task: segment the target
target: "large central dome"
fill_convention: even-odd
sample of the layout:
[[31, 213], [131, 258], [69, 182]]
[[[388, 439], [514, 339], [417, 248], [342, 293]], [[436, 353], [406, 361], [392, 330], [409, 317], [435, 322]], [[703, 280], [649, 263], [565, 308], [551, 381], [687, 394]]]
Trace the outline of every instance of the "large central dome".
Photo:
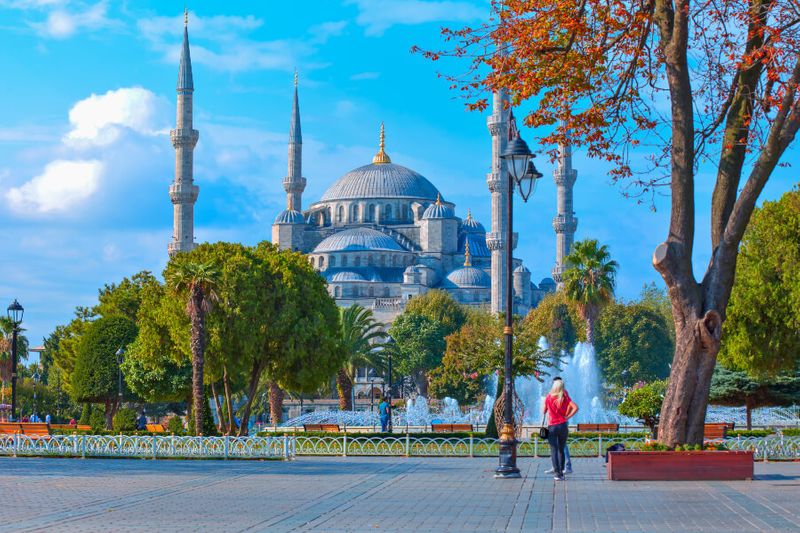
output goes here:
[[435, 201], [439, 191], [428, 179], [416, 172], [406, 167], [391, 163], [373, 163], [355, 169], [347, 173], [337, 180], [322, 196], [320, 201], [349, 200], [371, 198], [404, 198]]

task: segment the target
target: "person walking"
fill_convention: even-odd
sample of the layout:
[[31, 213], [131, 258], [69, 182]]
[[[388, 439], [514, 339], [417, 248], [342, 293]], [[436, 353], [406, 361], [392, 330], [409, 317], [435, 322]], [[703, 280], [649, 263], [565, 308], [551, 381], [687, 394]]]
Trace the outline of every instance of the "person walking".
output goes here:
[[564, 480], [565, 462], [565, 450], [568, 433], [568, 420], [578, 412], [579, 408], [571, 399], [564, 388], [563, 380], [558, 378], [553, 381], [551, 389], [545, 400], [544, 411], [548, 420], [548, 440], [551, 450], [551, 460], [554, 471], [554, 479], [558, 481]]
[[379, 413], [381, 425], [381, 431], [385, 433], [388, 431], [388, 425], [390, 414], [390, 407], [388, 403], [387, 398], [383, 396], [379, 405]]

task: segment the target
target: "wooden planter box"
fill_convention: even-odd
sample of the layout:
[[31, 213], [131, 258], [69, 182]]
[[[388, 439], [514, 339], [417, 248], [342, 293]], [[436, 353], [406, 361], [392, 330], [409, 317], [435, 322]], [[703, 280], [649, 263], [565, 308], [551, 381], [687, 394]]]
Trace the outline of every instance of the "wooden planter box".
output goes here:
[[687, 480], [752, 480], [754, 473], [753, 451], [655, 451], [651, 452], [629, 451], [620, 452], [610, 452], [607, 467], [607, 475], [609, 480], [662, 480], [666, 481]]

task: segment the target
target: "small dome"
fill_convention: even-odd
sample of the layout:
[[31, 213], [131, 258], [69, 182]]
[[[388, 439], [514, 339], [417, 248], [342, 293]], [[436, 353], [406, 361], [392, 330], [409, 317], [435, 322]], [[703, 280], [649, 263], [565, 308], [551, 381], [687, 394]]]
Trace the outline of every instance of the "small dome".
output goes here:
[[352, 271], [341, 271], [336, 273], [331, 277], [330, 282], [339, 282], [362, 281], [366, 281], [364, 277], [357, 273]]
[[291, 209], [286, 209], [279, 214], [275, 219], [273, 224], [304, 224], [305, 220], [301, 212]]
[[312, 253], [343, 251], [385, 250], [392, 251], [405, 251], [392, 237], [371, 228], [362, 227], [349, 229], [335, 233], [329, 236], [317, 245]]
[[551, 287], [555, 287], [556, 285], [555, 281], [552, 278], [546, 277], [541, 280], [539, 284], [539, 288], [542, 290], [547, 290]]
[[472, 211], [468, 211], [467, 218], [462, 221], [462, 230], [466, 233], [474, 233], [485, 234], [486, 231], [483, 225], [472, 217], [471, 212]]
[[440, 219], [455, 218], [454, 210], [450, 207], [442, 203], [440, 195], [437, 195], [437, 199], [436, 202], [427, 207], [423, 214], [422, 219]]
[[530, 273], [530, 270], [522, 264], [521, 264], [515, 268], [513, 272], [516, 273]]
[[484, 270], [475, 267], [467, 266], [451, 272], [446, 278], [443, 284], [445, 287], [460, 288], [487, 288], [491, 287], [491, 278]]

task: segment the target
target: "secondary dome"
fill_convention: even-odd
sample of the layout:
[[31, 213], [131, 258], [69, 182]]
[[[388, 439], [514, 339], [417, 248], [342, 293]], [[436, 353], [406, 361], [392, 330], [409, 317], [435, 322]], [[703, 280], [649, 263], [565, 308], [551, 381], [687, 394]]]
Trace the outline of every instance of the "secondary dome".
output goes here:
[[362, 227], [348, 229], [329, 236], [319, 243], [312, 253], [350, 251], [378, 250], [391, 251], [405, 251], [393, 238], [379, 231], [369, 228]]
[[422, 216], [423, 219], [443, 219], [452, 218], [455, 216], [454, 211], [452, 208], [442, 203], [440, 195], [437, 195], [436, 202], [427, 207]]
[[334, 274], [330, 279], [331, 282], [339, 282], [362, 281], [366, 281], [364, 277], [357, 273], [352, 271], [341, 271]]
[[479, 268], [468, 266], [450, 272], [443, 283], [444, 287], [459, 288], [486, 288], [491, 287], [491, 280], [489, 275], [483, 270]]
[[374, 198], [398, 198], [421, 199], [433, 201], [437, 198], [438, 192], [435, 186], [423, 176], [416, 172], [403, 166], [391, 163], [372, 163], [355, 169], [347, 173], [337, 180], [321, 197], [321, 202], [338, 200]]
[[290, 209], [286, 209], [277, 216], [273, 224], [304, 224], [305, 220], [303, 216], [299, 211]]
[[466, 218], [462, 222], [462, 228], [465, 233], [476, 233], [485, 234], [486, 231], [483, 225], [472, 217], [470, 209]]

